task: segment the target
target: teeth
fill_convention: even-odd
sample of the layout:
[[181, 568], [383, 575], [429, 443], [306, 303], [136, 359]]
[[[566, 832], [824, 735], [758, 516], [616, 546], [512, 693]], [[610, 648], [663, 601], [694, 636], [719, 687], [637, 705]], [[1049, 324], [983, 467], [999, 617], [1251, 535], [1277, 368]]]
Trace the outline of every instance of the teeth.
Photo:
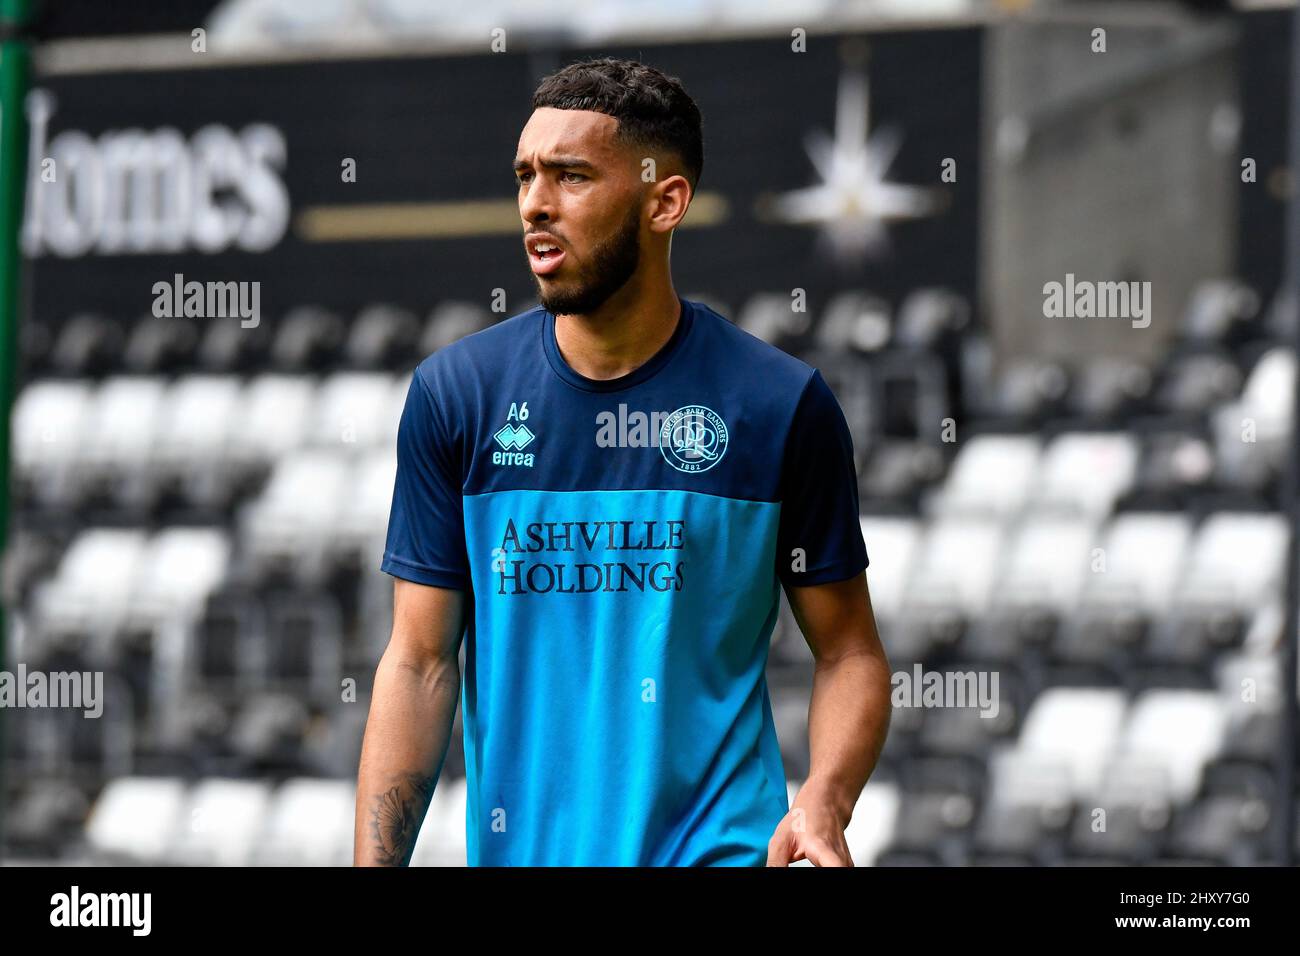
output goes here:
[[534, 248], [537, 253], [553, 251], [558, 250], [557, 246], [547, 243], [537, 243]]

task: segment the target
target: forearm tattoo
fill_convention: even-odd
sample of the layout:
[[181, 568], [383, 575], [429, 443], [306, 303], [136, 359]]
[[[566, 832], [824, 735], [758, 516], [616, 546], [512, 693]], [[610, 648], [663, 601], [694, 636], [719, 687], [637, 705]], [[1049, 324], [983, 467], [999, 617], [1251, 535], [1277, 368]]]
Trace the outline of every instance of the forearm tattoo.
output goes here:
[[393, 786], [375, 796], [370, 819], [370, 829], [378, 864], [386, 866], [407, 866], [412, 855], [422, 820], [430, 802], [436, 778], [412, 772], [394, 776]]

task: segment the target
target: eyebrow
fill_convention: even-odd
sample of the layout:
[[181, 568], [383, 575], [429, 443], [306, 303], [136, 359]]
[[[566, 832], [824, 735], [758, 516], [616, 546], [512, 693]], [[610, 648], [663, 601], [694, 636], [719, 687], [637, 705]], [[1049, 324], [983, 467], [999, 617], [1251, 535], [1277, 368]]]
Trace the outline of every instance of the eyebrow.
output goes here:
[[[594, 164], [577, 157], [558, 156], [552, 158], [539, 160], [537, 164], [543, 168], [572, 168], [595, 169]], [[516, 172], [529, 168], [532, 164], [522, 159], [516, 159], [512, 165]]]

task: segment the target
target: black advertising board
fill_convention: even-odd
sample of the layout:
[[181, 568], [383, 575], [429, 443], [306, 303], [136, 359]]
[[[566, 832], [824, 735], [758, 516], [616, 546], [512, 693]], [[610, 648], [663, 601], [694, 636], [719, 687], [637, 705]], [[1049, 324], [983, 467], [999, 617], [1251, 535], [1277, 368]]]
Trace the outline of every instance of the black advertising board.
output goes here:
[[[681, 78], [704, 114], [706, 162], [697, 200], [673, 243], [673, 268], [679, 292], [710, 295], [734, 312], [754, 292], [806, 289], [812, 310], [837, 290], [862, 288], [895, 303], [918, 286], [942, 286], [971, 296], [975, 287], [980, 31], [966, 29], [807, 37], [807, 52], [793, 52], [790, 39], [737, 40], [574, 51], [299, 61], [270, 64], [37, 76], [27, 107], [32, 120], [27, 230], [32, 318], [57, 325], [80, 312], [95, 312], [126, 321], [150, 313], [156, 284], [182, 274], [188, 282], [260, 281], [262, 314], [272, 321], [294, 305], [320, 305], [348, 317], [372, 302], [392, 303], [424, 313], [440, 300], [464, 299], [489, 305], [500, 288], [510, 315], [534, 302], [520, 237], [511, 162], [538, 78], [566, 61], [593, 55], [635, 56]], [[839, 135], [831, 186], [814, 196], [798, 192], [824, 183], [809, 149], [829, 149]], [[833, 230], [873, 233], [874, 246], [834, 251], [826, 236]], [[355, 182], [345, 175], [346, 160], [355, 160]]]

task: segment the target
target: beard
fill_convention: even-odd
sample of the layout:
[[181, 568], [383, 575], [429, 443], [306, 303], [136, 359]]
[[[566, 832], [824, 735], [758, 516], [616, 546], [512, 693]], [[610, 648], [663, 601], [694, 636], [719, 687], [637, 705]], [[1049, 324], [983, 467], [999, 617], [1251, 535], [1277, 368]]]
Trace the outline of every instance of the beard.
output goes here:
[[540, 277], [531, 273], [541, 305], [553, 315], [582, 315], [594, 312], [627, 283], [638, 267], [640, 250], [639, 235], [639, 207], [633, 204], [620, 230], [593, 250], [587, 262], [579, 267], [577, 276], [570, 285], [560, 288], [553, 282], [548, 290]]

